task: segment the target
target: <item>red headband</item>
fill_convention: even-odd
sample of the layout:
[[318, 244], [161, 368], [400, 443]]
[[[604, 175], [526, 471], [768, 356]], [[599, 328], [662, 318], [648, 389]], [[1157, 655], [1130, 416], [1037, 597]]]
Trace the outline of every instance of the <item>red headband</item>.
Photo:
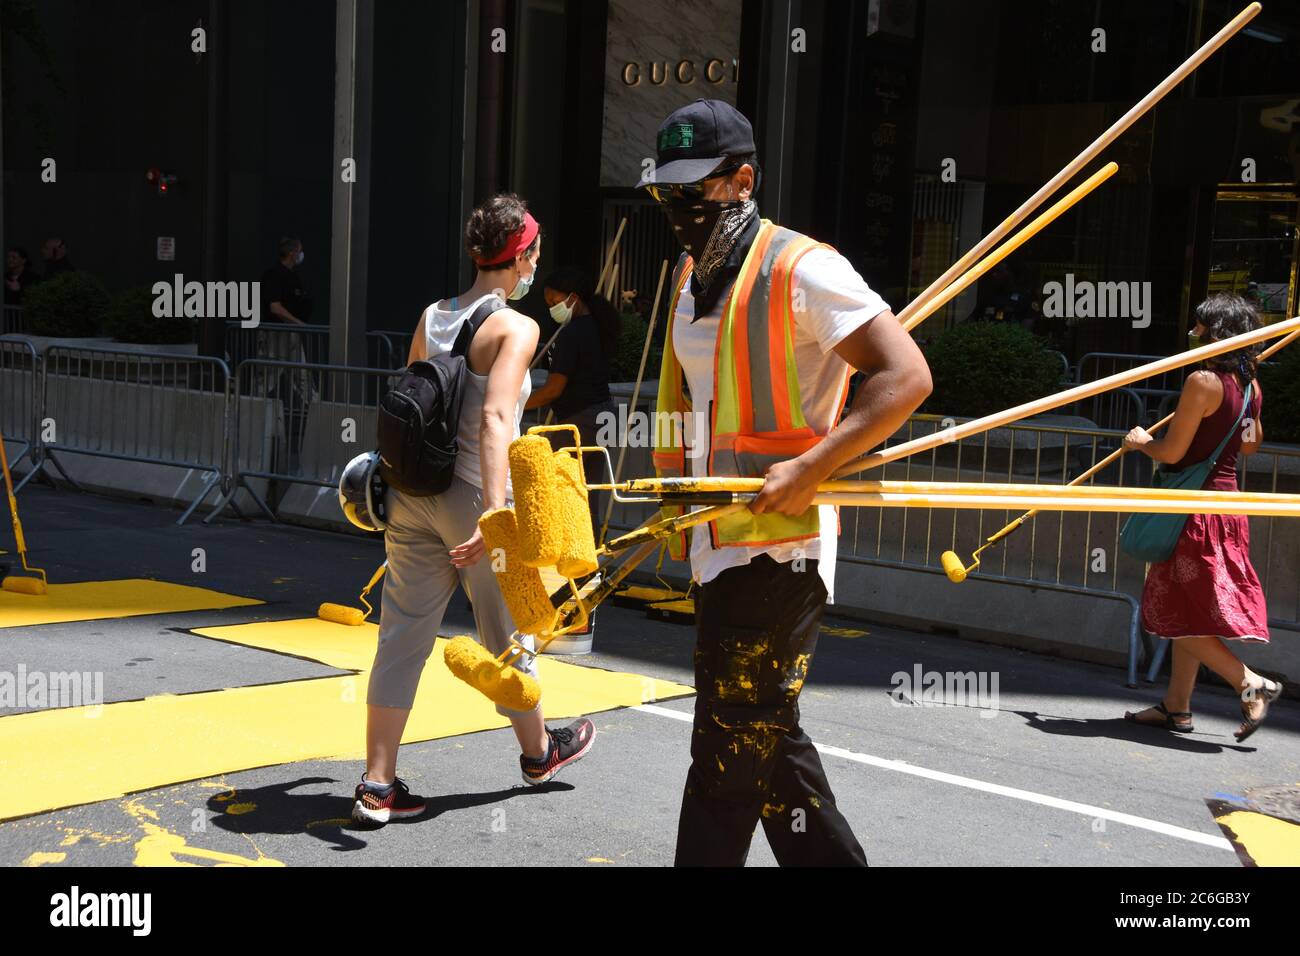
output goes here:
[[528, 249], [536, 238], [539, 232], [539, 225], [530, 213], [525, 212], [524, 223], [520, 230], [513, 234], [502, 250], [496, 257], [489, 259], [474, 259], [478, 267], [496, 265], [507, 262]]

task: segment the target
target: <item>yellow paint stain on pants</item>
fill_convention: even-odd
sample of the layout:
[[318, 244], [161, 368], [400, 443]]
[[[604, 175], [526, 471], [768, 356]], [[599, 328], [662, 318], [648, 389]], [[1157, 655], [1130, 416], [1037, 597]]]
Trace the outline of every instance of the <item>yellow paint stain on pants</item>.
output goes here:
[[0, 629], [79, 621], [110, 619], [153, 614], [208, 610], [257, 605], [265, 602], [202, 588], [144, 579], [121, 580], [49, 585], [47, 594], [38, 596], [24, 595], [0, 590]]
[[[0, 716], [0, 820], [104, 800], [175, 783], [290, 762], [326, 758], [361, 759], [365, 745], [367, 671], [377, 643], [377, 626], [348, 627], [313, 618], [202, 629], [198, 634], [304, 657], [358, 674], [104, 704], [93, 720], [80, 707]], [[589, 668], [543, 657], [539, 663], [546, 716], [560, 718], [641, 704], [651, 683], [656, 701], [694, 693], [690, 687], [633, 674]], [[440, 639], [427, 663], [402, 742], [410, 743], [508, 726], [488, 700], [445, 670]], [[40, 779], [39, 788], [20, 784]]]

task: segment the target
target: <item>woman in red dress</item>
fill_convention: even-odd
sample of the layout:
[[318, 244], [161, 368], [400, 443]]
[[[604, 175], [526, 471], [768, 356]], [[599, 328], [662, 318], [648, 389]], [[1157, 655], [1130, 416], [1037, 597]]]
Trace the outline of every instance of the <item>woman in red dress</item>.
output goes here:
[[[1265, 596], [1249, 557], [1249, 524], [1246, 515], [1191, 514], [1170, 558], [1150, 566], [1141, 601], [1142, 625], [1150, 634], [1173, 641], [1171, 678], [1163, 702], [1137, 713], [1125, 713], [1125, 719], [1184, 733], [1193, 731], [1190, 700], [1201, 663], [1241, 691], [1242, 724], [1234, 736], [1242, 742], [1258, 728], [1283, 687], [1248, 669], [1227, 646], [1230, 641], [1268, 643], [1269, 637]], [[1162, 437], [1155, 439], [1139, 426], [1124, 438], [1125, 449], [1138, 450], [1175, 471], [1209, 459], [1241, 413], [1246, 383], [1254, 382], [1251, 404], [1208, 477], [1203, 489], [1237, 491], [1237, 456], [1253, 454], [1262, 442], [1262, 394], [1256, 374], [1259, 345], [1211, 358], [1187, 379], [1174, 416]], [[1197, 308], [1194, 334], [1204, 342], [1217, 341], [1259, 328], [1254, 308], [1240, 296], [1221, 294], [1210, 297]]]

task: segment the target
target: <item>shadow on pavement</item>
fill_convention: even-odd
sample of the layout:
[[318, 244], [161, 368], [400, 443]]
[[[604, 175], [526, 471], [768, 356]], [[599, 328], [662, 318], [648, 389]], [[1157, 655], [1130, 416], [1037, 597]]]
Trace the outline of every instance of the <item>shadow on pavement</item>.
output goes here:
[[[350, 820], [353, 797], [339, 793], [298, 794], [290, 792], [300, 787], [318, 784], [340, 784], [338, 780], [329, 777], [311, 776], [278, 784], [249, 789], [234, 789], [215, 794], [207, 800], [208, 809], [217, 815], [211, 823], [225, 831], [243, 835], [268, 834], [295, 835], [306, 834], [329, 844], [337, 851], [363, 850], [368, 844], [357, 835], [375, 831], [378, 827], [363, 827]], [[568, 783], [553, 781], [537, 786], [523, 784], [501, 790], [425, 797], [429, 809], [420, 817], [397, 821], [389, 825], [417, 825], [427, 823], [447, 812], [494, 804], [521, 796], [569, 791], [576, 789]]]

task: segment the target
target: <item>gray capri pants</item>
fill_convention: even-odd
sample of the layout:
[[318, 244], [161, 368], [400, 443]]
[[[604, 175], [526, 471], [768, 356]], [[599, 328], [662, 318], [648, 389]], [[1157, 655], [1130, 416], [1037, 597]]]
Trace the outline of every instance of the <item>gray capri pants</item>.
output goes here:
[[[515, 629], [493, 573], [489, 554], [470, 567], [457, 569], [450, 561], [448, 550], [472, 538], [483, 510], [482, 490], [457, 476], [444, 494], [427, 497], [409, 497], [390, 487], [386, 496], [387, 528], [385, 536], [388, 570], [383, 584], [378, 646], [368, 685], [368, 705], [411, 709], [423, 668], [433, 648], [447, 606], [459, 582], [464, 587], [472, 602], [478, 641], [496, 656], [504, 652]], [[535, 658], [522, 654], [513, 666], [536, 678]], [[497, 706], [497, 713], [509, 718], [530, 714]], [[520, 643], [532, 650], [533, 636], [519, 636]]]

